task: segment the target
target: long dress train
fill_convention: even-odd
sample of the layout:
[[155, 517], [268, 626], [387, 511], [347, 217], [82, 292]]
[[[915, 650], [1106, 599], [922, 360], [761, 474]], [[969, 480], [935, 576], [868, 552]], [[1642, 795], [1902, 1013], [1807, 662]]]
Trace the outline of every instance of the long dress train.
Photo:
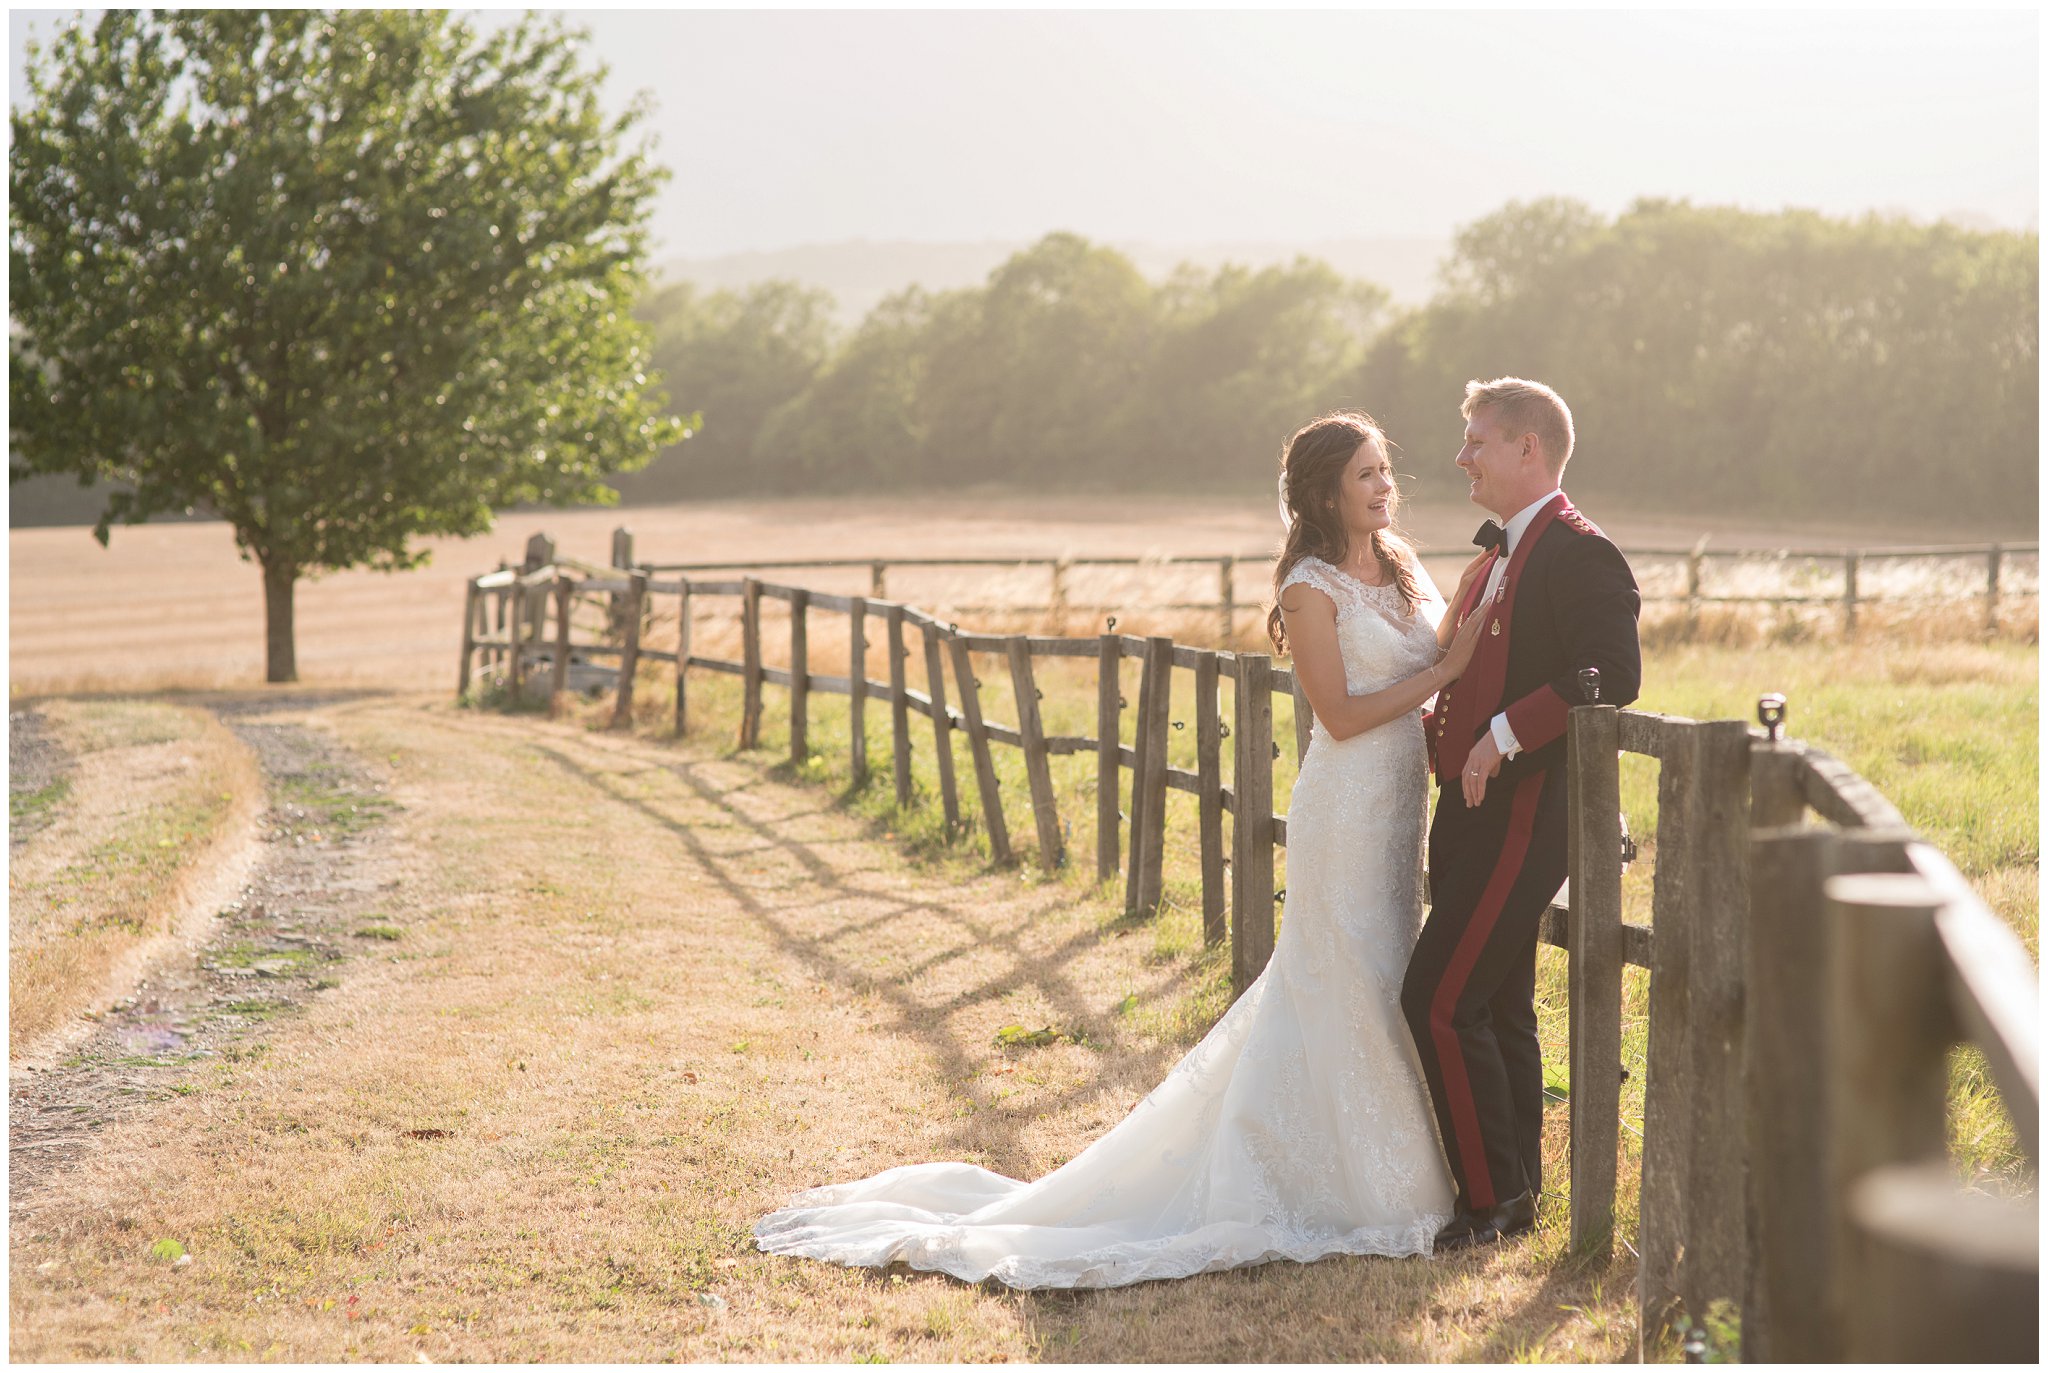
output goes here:
[[[1398, 995], [1422, 919], [1421, 874], [1428, 783], [1419, 711], [1340, 742], [1318, 720], [1289, 805], [1285, 914], [1269, 966], [1167, 1077], [1121, 1122], [1064, 1165], [1030, 1184], [958, 1161], [908, 1165], [859, 1181], [810, 1189], [754, 1227], [760, 1249], [862, 1267], [899, 1262], [976, 1282], [991, 1277], [1015, 1288], [1102, 1287], [1202, 1273], [1283, 1258], [1305, 1262], [1331, 1254], [1423, 1255], [1452, 1213], [1454, 1193]], [[1372, 587], [1312, 558], [1289, 575], [1333, 597], [1349, 691], [1367, 693], [1426, 668], [1436, 651], [1429, 615], [1406, 615], [1397, 589]]]

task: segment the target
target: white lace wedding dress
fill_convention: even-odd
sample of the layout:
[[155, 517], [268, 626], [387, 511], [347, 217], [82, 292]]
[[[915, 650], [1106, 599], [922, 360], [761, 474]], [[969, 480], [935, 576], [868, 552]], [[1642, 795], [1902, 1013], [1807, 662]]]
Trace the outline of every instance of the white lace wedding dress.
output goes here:
[[[1420, 711], [1340, 742], [1318, 720], [1289, 805], [1285, 912], [1269, 967], [1166, 1078], [1124, 1120], [1066, 1164], [1028, 1185], [963, 1162], [918, 1164], [803, 1193], [754, 1227], [760, 1249], [862, 1267], [898, 1262], [976, 1282], [991, 1277], [1016, 1288], [1102, 1287], [1184, 1276], [1285, 1258], [1305, 1262], [1332, 1254], [1423, 1255], [1452, 1213], [1454, 1193], [1398, 995], [1420, 922], [1427, 783]], [[1432, 613], [1407, 617], [1397, 588], [1367, 586], [1328, 564], [1309, 559], [1288, 576], [1333, 598], [1349, 691], [1363, 695], [1423, 669], [1436, 655]]]

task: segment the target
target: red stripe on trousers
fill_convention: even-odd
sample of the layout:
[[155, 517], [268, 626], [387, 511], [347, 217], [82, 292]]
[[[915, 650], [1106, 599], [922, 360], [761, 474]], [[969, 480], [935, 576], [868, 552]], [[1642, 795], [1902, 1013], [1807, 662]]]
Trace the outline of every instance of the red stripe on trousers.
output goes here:
[[1447, 1099], [1474, 1211], [1497, 1205], [1463, 1055], [1450, 1022], [1459, 997], [1519, 875], [1532, 834], [1535, 809], [1545, 776], [1538, 772], [1524, 778], [1512, 799], [1510, 817], [1500, 857], [1430, 1005], [1430, 1029], [1439, 1057]]

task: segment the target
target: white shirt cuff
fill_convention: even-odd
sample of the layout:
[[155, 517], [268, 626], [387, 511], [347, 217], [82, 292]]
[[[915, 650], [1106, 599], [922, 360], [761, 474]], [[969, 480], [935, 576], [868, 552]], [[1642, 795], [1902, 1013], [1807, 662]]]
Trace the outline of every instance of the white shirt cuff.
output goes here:
[[1511, 759], [1521, 751], [1521, 747], [1509, 724], [1506, 714], [1502, 712], [1493, 717], [1491, 724], [1491, 734], [1498, 750], [1504, 759]]

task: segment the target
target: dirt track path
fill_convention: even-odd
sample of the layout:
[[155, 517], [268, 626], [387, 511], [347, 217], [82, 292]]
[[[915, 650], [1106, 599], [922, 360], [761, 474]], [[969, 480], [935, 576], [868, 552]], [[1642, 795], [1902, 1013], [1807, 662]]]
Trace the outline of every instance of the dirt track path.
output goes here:
[[[191, 947], [157, 959], [130, 996], [117, 1003], [53, 1064], [15, 1068], [9, 1094], [9, 1191], [13, 1223], [33, 1222], [37, 1195], [52, 1176], [75, 1163], [105, 1127], [171, 1095], [197, 1091], [192, 1075], [223, 1074], [265, 1052], [260, 1033], [265, 1024], [296, 1013], [312, 997], [339, 985], [339, 964], [382, 944], [357, 932], [376, 923], [366, 913], [380, 891], [395, 887], [388, 831], [378, 823], [390, 806], [376, 773], [326, 732], [306, 723], [277, 722], [278, 700], [223, 700], [214, 708], [257, 759], [269, 795], [260, 830], [262, 850], [250, 879]], [[283, 706], [295, 716], [312, 704], [302, 696]], [[44, 740], [30, 752], [53, 755], [54, 745]]]
[[[918, 870], [820, 789], [781, 784], [750, 758], [561, 724], [453, 710], [442, 698], [376, 696], [297, 706], [257, 722], [327, 744], [400, 807], [332, 851], [342, 862], [263, 903], [296, 915], [290, 948], [356, 951], [327, 969], [339, 984], [235, 1037], [239, 1058], [152, 1068], [152, 1088], [30, 1187], [12, 1227], [15, 1359], [970, 1360], [1601, 1358], [1629, 1353], [1624, 1277], [1603, 1275], [1616, 1300], [1589, 1299], [1590, 1275], [1553, 1269], [1546, 1246], [1438, 1264], [1337, 1259], [1094, 1294], [1026, 1296], [925, 1275], [852, 1272], [757, 1254], [747, 1238], [752, 1219], [802, 1186], [945, 1156], [1031, 1177], [1064, 1160], [1135, 1104], [1182, 1050], [1141, 1034], [1119, 1004], [1155, 1012], [1185, 994], [1185, 969], [1157, 957], [1149, 928], [1124, 926], [1078, 888], [998, 874]], [[996, 1049], [991, 1036], [1006, 1024], [1058, 1027], [1068, 1039], [1041, 1049]], [[374, 913], [397, 937], [367, 942], [346, 931]]]

